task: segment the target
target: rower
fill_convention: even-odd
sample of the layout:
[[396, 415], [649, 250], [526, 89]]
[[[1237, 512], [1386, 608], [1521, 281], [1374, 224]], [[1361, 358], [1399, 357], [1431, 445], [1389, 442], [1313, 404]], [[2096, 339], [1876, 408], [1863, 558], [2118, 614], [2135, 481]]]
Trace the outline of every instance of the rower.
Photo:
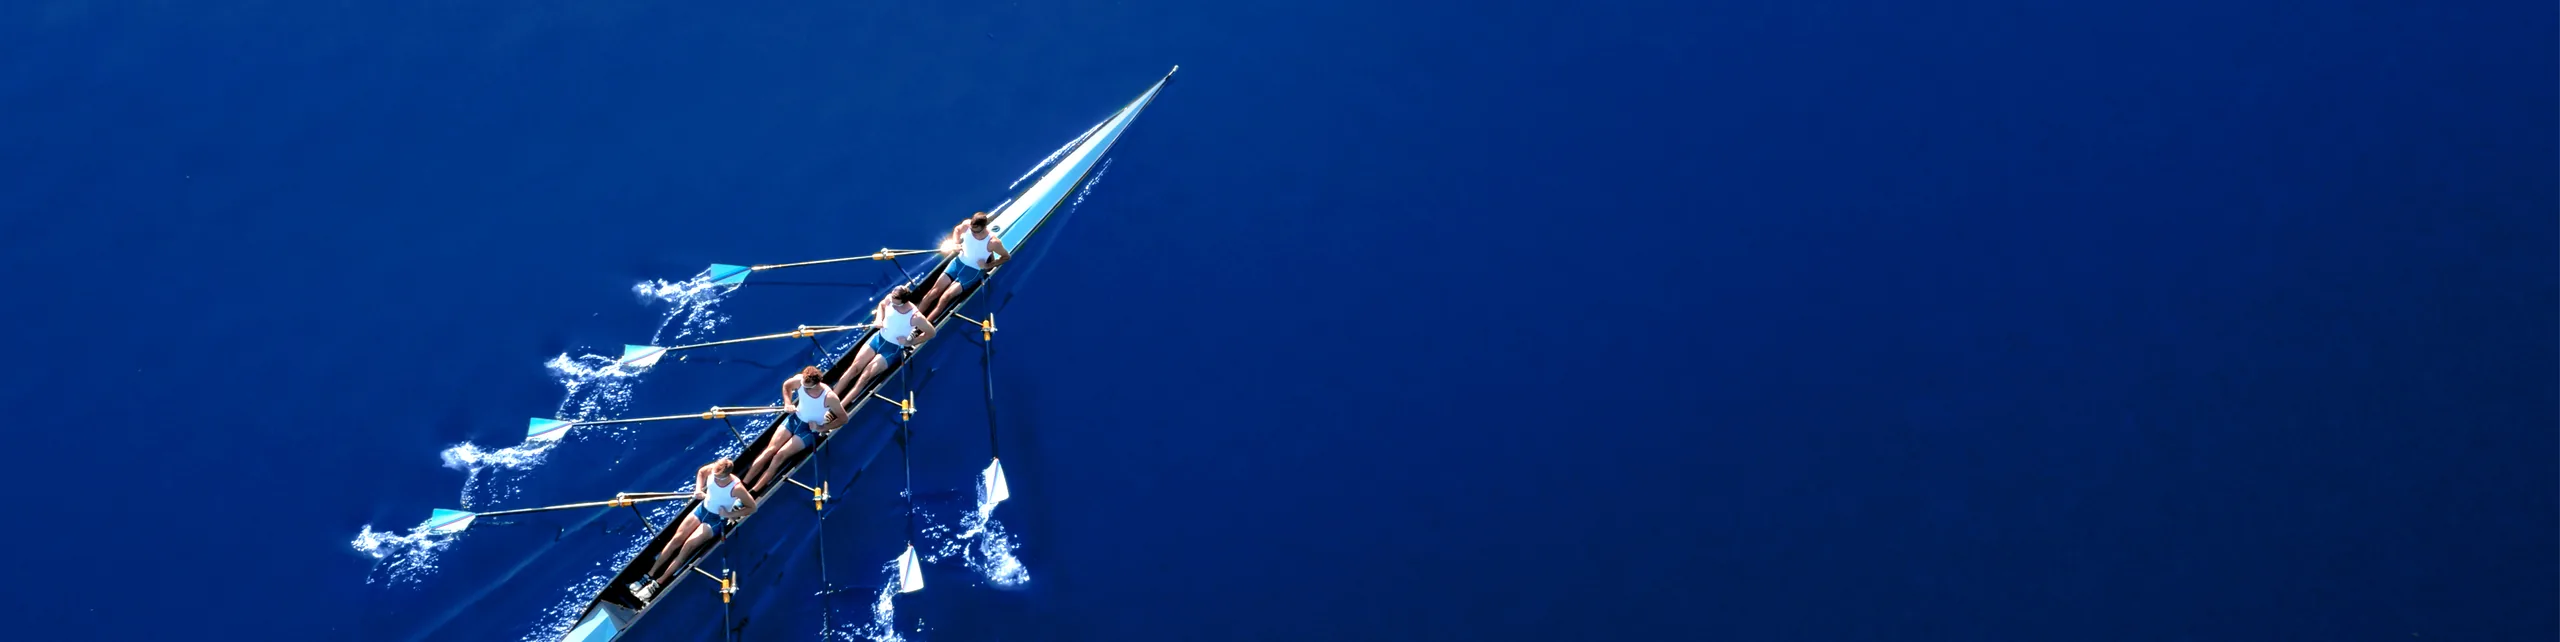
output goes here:
[[757, 507], [756, 499], [732, 473], [733, 462], [726, 457], [698, 468], [695, 495], [701, 502], [676, 526], [677, 531], [658, 552], [649, 575], [626, 588], [643, 601], [651, 599], [655, 590], [666, 582], [666, 575], [683, 572], [678, 567], [680, 562], [689, 558], [711, 540], [722, 537], [738, 521], [753, 513]]
[[846, 406], [825, 383], [822, 369], [807, 366], [797, 375], [782, 383], [782, 397], [793, 410], [777, 421], [784, 430], [767, 430], [762, 447], [747, 471], [748, 489], [760, 493], [771, 481], [768, 477], [783, 469], [793, 456], [805, 449], [814, 446], [821, 435], [829, 434], [844, 423], [849, 415], [841, 409]]
[[1010, 260], [1011, 253], [1002, 240], [990, 230], [991, 217], [982, 211], [970, 217], [954, 228], [949, 241], [958, 247], [958, 253], [929, 289], [924, 300], [930, 302], [927, 318], [938, 319], [961, 294], [982, 280], [993, 268]]
[[892, 289], [875, 308], [874, 326], [878, 329], [856, 354], [853, 362], [860, 370], [857, 377], [839, 378], [837, 392], [848, 410], [861, 399], [871, 381], [905, 358], [905, 351], [920, 347], [934, 336], [936, 331], [932, 323], [921, 314], [919, 294], [903, 285]]

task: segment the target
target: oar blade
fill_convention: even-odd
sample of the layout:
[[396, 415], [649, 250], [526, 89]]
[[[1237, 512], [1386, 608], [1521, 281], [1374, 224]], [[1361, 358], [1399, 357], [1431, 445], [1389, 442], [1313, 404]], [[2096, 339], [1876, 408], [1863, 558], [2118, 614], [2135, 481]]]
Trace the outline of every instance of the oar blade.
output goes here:
[[567, 433], [569, 428], [573, 427], [573, 422], [555, 419], [535, 417], [530, 419], [525, 439], [529, 442], [552, 442], [560, 440]]
[[992, 505], [1000, 503], [1009, 498], [1009, 485], [1004, 475], [1000, 460], [991, 459], [991, 463], [982, 473], [982, 503]]
[[914, 547], [910, 544], [898, 559], [899, 593], [910, 593], [922, 590], [925, 587], [920, 563]]
[[450, 534], [460, 532], [467, 528], [478, 515], [472, 512], [446, 509], [434, 509], [425, 527], [429, 532]]
[[744, 266], [721, 264], [713, 264], [707, 271], [706, 279], [712, 284], [727, 286], [742, 284], [753, 270], [749, 267]]
[[625, 344], [622, 358], [617, 360], [616, 366], [627, 369], [644, 369], [654, 366], [667, 353], [667, 349], [663, 347]]

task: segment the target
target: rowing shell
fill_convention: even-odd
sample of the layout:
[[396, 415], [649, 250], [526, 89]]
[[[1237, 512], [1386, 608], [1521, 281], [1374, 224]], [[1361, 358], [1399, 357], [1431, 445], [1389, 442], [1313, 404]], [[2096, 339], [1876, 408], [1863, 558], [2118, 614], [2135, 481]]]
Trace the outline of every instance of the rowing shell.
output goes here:
[[[1046, 226], [1090, 175], [1112, 145], [1174, 75], [1170, 72], [1138, 97], [1087, 132], [1052, 168], [996, 211], [991, 224], [1004, 243], [1022, 257], [1031, 257], [1033, 236]], [[645, 601], [626, 587], [644, 577], [676, 529], [663, 528], [593, 599], [563, 642], [606, 642], [636, 628], [659, 604], [688, 591], [719, 593], [726, 587], [715, 584], [705, 590], [696, 579], [704, 574], [681, 571]], [[783, 470], [782, 477], [793, 478], [840, 436], [867, 437], [848, 447], [870, 446], [856, 461], [869, 462], [887, 443], [886, 425], [856, 436], [856, 425], [864, 425], [864, 411], [874, 405], [874, 392], [904, 379], [902, 370], [925, 361], [926, 353], [956, 334], [937, 333], [937, 339], [876, 379], [872, 390], [849, 391], [861, 401], [853, 409], [854, 419], [833, 434], [823, 437]], [[1004, 297], [993, 296], [997, 274], [1015, 271], [1011, 263], [999, 267], [934, 323], [938, 329], [949, 329], [954, 315], [969, 311], [975, 318], [986, 309], [1002, 305]], [[762, 435], [778, 428], [780, 417], [766, 421], [764, 428], [734, 460], [752, 462], [766, 442]], [[746, 524], [742, 519], [723, 538], [708, 545], [688, 565], [712, 558], [729, 539], [740, 537]], [[790, 484], [777, 481], [759, 497], [760, 512], [775, 509], [778, 494], [799, 491]], [[853, 349], [826, 370], [829, 381], [849, 374]], [[943, 257], [917, 278], [928, 281], [940, 273], [951, 257]], [[693, 511], [699, 500], [690, 500], [669, 526]], [[873, 331], [866, 331], [852, 346], [868, 341]]]

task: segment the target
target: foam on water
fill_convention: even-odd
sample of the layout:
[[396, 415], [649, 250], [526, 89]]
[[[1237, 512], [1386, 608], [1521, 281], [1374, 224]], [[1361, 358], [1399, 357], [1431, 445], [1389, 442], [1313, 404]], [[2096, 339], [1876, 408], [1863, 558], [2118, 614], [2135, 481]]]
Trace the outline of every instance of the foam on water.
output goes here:
[[[727, 317], [714, 312], [714, 306], [741, 286], [713, 284], [710, 279], [710, 273], [707, 269], [688, 280], [674, 282], [655, 280], [635, 284], [633, 290], [642, 297], [669, 304], [669, 310], [652, 336], [652, 343], [673, 339], [682, 339], [706, 335], [727, 321]], [[671, 327], [677, 331], [672, 337], [662, 336]]]
[[[904, 642], [896, 626], [894, 598], [897, 594], [898, 571], [896, 558], [892, 558], [884, 567], [883, 586], [872, 603], [870, 620], [843, 624], [828, 632], [825, 637], [830, 640], [881, 642]], [[921, 631], [923, 622], [918, 619], [917, 630]]]
[[456, 538], [458, 534], [433, 532], [426, 529], [427, 522], [423, 521], [404, 533], [389, 531], [374, 532], [369, 523], [360, 527], [360, 531], [351, 543], [355, 550], [376, 560], [375, 566], [365, 579], [368, 584], [383, 582], [391, 584], [413, 583], [436, 570], [436, 556]]
[[1093, 174], [1084, 184], [1068, 207], [1071, 212], [1085, 200], [1106, 175], [1112, 162], [1112, 158], [1104, 158], [1100, 166], [1095, 169]]
[[972, 553], [964, 558], [965, 566], [997, 588], [1016, 588], [1030, 581], [1027, 569], [1014, 554], [1019, 545], [1003, 528], [1002, 524], [994, 520], [981, 518], [962, 535], [963, 540], [974, 538], [976, 545], [971, 549]]
[[[1029, 581], [1027, 569], [1014, 554], [1020, 545], [991, 514], [998, 504], [987, 501], [985, 475], [982, 470], [978, 481], [976, 507], [960, 517], [956, 535], [949, 524], [932, 524], [923, 529], [921, 535], [935, 543], [925, 561], [938, 562], [947, 558], [956, 558], [991, 585], [1000, 588], [1016, 588]], [[931, 513], [919, 510], [917, 516], [931, 523]]]

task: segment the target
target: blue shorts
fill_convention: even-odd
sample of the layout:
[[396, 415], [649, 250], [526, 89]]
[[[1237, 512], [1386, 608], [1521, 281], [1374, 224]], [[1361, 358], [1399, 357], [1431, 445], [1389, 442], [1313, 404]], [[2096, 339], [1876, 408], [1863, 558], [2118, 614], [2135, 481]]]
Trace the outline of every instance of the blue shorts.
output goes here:
[[868, 345], [874, 353], [885, 359], [885, 365], [893, 367], [901, 362], [905, 348], [886, 338], [883, 334], [875, 332], [870, 340]]
[[708, 510], [705, 506], [697, 505], [693, 514], [694, 518], [706, 528], [710, 529], [711, 537], [722, 537], [729, 528], [728, 522], [720, 516]]
[[985, 271], [968, 264], [966, 260], [954, 258], [943, 273], [951, 278], [956, 286], [965, 288], [973, 285], [985, 277]]
[[818, 436], [813, 427], [793, 414], [787, 414], [783, 416], [784, 428], [792, 435], [800, 439], [803, 447], [814, 446], [817, 442]]

